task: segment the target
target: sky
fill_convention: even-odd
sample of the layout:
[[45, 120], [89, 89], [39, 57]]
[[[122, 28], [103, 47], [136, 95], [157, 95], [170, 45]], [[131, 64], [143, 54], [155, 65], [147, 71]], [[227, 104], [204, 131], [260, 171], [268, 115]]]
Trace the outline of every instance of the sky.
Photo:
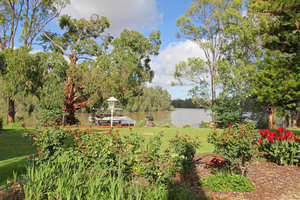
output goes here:
[[154, 87], [158, 85], [169, 91], [173, 99], [181, 98], [182, 99], [189, 98], [187, 90], [193, 86], [171, 86], [171, 82], [175, 82], [173, 76], [175, 69], [175, 65], [182, 61], [187, 60], [188, 57], [198, 57], [202, 55], [201, 51], [197, 45], [189, 40], [179, 39], [174, 36], [180, 30], [176, 25], [176, 20], [186, 12], [192, 3], [192, 0], [71, 0], [71, 4], [62, 10], [62, 14], [68, 14], [75, 18], [89, 18], [90, 15], [94, 13], [102, 16], [106, 16], [110, 22], [110, 28], [108, 31], [113, 37], [118, 37], [121, 31], [125, 29], [140, 31], [144, 36], [148, 36], [152, 31], [159, 30], [161, 31], [161, 42], [162, 42], [159, 55], [151, 58], [151, 62], [150, 64], [155, 74], [153, 81], [150, 85]]

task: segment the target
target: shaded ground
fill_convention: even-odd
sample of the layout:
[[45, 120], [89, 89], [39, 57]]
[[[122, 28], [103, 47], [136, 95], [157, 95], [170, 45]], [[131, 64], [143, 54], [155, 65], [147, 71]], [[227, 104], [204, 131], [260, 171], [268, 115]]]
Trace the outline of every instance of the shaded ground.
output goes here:
[[[296, 166], [279, 166], [273, 163], [263, 162], [258, 162], [254, 163], [250, 166], [248, 171], [247, 176], [255, 186], [257, 188], [251, 192], [214, 192], [209, 189], [202, 188], [197, 185], [198, 180], [203, 177], [212, 175], [212, 168], [205, 163], [213, 159], [208, 157], [204, 159], [196, 162], [194, 171], [192, 173], [187, 179], [181, 178], [180, 182], [183, 182], [188, 185], [190, 189], [194, 194], [198, 194], [202, 195], [203, 193], [215, 199], [245, 200], [300, 200], [300, 167]], [[203, 157], [199, 155], [195, 157], [195, 160], [200, 159], [198, 158]]]

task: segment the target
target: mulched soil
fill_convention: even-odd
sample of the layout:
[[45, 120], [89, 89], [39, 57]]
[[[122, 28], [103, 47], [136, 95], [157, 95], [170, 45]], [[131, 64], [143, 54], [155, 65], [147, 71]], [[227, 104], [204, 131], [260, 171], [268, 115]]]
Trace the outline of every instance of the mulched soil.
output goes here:
[[213, 171], [217, 168], [211, 166], [211, 161], [214, 157], [206, 155], [204, 159], [200, 159], [204, 155], [197, 155], [195, 158], [196, 161], [194, 169], [188, 177], [181, 177], [178, 174], [178, 182], [183, 183], [188, 186], [191, 191], [196, 195], [209, 196], [213, 199], [243, 200], [300, 200], [300, 166], [280, 166], [273, 163], [265, 162], [256, 162], [251, 164], [247, 172], [247, 176], [254, 185], [255, 185], [256, 189], [251, 192], [214, 192], [209, 189], [202, 188], [197, 185], [198, 180], [204, 177], [213, 175]]

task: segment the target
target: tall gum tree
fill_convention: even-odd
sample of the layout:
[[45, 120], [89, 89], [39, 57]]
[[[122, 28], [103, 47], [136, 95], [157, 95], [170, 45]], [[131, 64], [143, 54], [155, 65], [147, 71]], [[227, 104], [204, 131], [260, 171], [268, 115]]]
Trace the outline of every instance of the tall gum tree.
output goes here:
[[45, 32], [41, 40], [48, 43], [52, 44], [44, 47], [61, 53], [67, 57], [69, 61], [69, 68], [67, 71], [66, 83], [64, 87], [65, 94], [65, 98], [63, 108], [68, 114], [66, 122], [70, 124], [75, 124], [75, 112], [76, 110], [84, 107], [88, 104], [89, 100], [85, 100], [84, 96], [78, 94], [85, 88], [79, 80], [81, 70], [79, 62], [81, 60], [90, 60], [93, 56], [97, 56], [103, 53], [103, 46], [101, 46], [97, 43], [96, 39], [103, 38], [106, 42], [110, 37], [104, 37], [104, 30], [109, 27], [109, 20], [105, 17], [101, 17], [98, 15], [92, 15], [89, 20], [83, 18], [78, 20], [76, 19], [71, 19], [71, 17], [67, 15], [63, 15], [59, 20], [59, 26], [64, 32], [61, 36], [55, 33]]
[[244, 71], [249, 68], [249, 73], [253, 71], [254, 66], [251, 60], [251, 43], [256, 40], [251, 35], [251, 33], [247, 33], [249, 27], [253, 28], [252, 22], [245, 16], [246, 10], [245, 6], [247, 2], [240, 0], [231, 1], [229, 0], [195, 0], [186, 13], [177, 20], [177, 26], [181, 29], [177, 34], [177, 38], [185, 38], [196, 43], [204, 53], [205, 58], [189, 58], [187, 62], [183, 61], [176, 65], [174, 76], [181, 84], [185, 83], [194, 85], [193, 89], [189, 91], [193, 98], [197, 97], [199, 101], [204, 102], [208, 105], [213, 107], [216, 105], [217, 97], [216, 92], [218, 87], [221, 93], [225, 90], [231, 96], [237, 96], [241, 98], [243, 90], [247, 83], [248, 74]]
[[[33, 44], [36, 38], [42, 31], [45, 26], [51, 21], [59, 15], [61, 9], [66, 6], [70, 2], [67, 0], [2, 0], [0, 3], [0, 50], [3, 51], [6, 49], [14, 50], [17, 46], [15, 45], [17, 40], [25, 47], [30, 48]], [[9, 93], [5, 95], [7, 99], [8, 103], [8, 114], [7, 119], [8, 123], [13, 123], [15, 115], [15, 99], [14, 95], [16, 95], [22, 91], [15, 87], [16, 91]], [[6, 75], [7, 70], [2, 70], [1, 78], [4, 83], [18, 81], [18, 77], [11, 77]], [[4, 66], [10, 66], [9, 62], [8, 64]], [[14, 67], [9, 69], [14, 70]], [[28, 70], [23, 70], [24, 72]]]
[[[109, 23], [107, 18], [96, 15], [92, 15], [90, 20], [82, 19], [77, 20], [65, 15], [61, 17], [59, 25], [65, 31], [61, 36], [54, 33], [46, 32], [42, 40], [50, 44], [48, 48], [61, 53], [68, 57], [70, 64], [67, 74], [65, 88], [64, 86], [65, 96], [63, 109], [69, 113], [67, 117], [67, 123], [75, 124], [75, 111], [89, 105], [103, 102], [104, 98], [112, 94], [116, 96], [121, 104], [125, 104], [128, 98], [138, 92], [140, 84], [152, 80], [153, 76], [153, 72], [150, 67], [150, 55], [157, 55], [160, 44], [160, 32], [150, 34], [149, 38], [144, 37], [143, 35], [135, 31], [124, 30], [117, 39], [111, 41], [112, 38], [104, 34], [105, 29], [109, 27]], [[108, 53], [106, 48], [109, 43], [113, 49]], [[101, 42], [96, 39], [102, 39]]]

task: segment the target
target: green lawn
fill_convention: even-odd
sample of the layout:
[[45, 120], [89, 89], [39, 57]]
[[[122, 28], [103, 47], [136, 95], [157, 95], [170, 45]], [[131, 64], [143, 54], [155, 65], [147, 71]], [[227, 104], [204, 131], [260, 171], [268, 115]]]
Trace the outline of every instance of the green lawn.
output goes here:
[[[13, 171], [24, 171], [27, 164], [27, 156], [36, 152], [35, 148], [27, 141], [23, 137], [23, 128], [14, 128], [8, 127], [2, 131], [0, 137], [0, 185], [6, 184], [7, 178], [13, 177]], [[189, 128], [180, 128], [182, 129], [174, 128], [134, 128], [131, 130], [135, 133], [141, 134], [147, 141], [156, 134], [163, 131], [164, 136], [162, 139], [162, 146], [161, 151], [163, 151], [167, 148], [169, 148], [169, 140], [175, 137], [176, 133], [185, 134], [189, 134], [193, 139], [196, 135], [200, 138], [201, 142], [201, 147], [198, 149], [197, 154], [204, 154], [213, 152], [213, 146], [207, 143], [206, 140], [207, 136], [211, 129]], [[130, 128], [121, 128], [123, 129], [118, 129], [121, 136], [129, 135], [131, 131]], [[106, 129], [97, 129], [98, 132], [102, 131], [106, 131]]]
[[6, 128], [8, 129], [1, 130], [0, 139], [0, 185], [2, 185], [6, 183], [7, 179], [8, 178], [13, 176], [13, 171], [24, 171], [27, 163], [27, 156], [37, 151], [35, 149], [30, 142], [26, 141], [23, 137], [23, 128]]
[[[175, 136], [177, 132], [181, 135], [187, 134], [191, 136], [193, 139], [196, 135], [200, 138], [201, 144], [200, 148], [198, 149], [197, 154], [203, 154], [212, 153], [213, 151], [213, 145], [208, 143], [207, 142], [207, 136], [211, 130], [210, 128], [134, 128], [131, 130], [135, 133], [136, 133], [140, 134], [147, 139], [149, 139], [155, 135], [163, 131], [164, 136], [162, 139], [162, 149], [170, 148], [169, 147], [169, 140], [173, 138], [175, 138]], [[120, 133], [120, 135], [128, 135], [130, 134], [130, 130], [129, 128], [125, 128], [123, 129], [119, 129]]]

